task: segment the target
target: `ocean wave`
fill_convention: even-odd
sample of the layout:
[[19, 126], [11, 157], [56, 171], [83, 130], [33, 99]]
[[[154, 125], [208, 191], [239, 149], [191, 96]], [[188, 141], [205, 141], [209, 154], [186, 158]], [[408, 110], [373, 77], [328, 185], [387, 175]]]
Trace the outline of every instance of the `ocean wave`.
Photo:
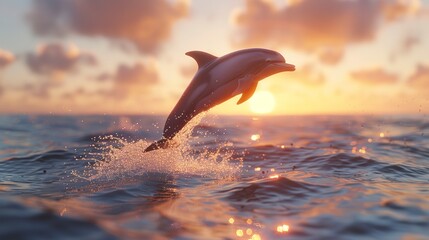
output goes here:
[[312, 156], [305, 159], [300, 163], [300, 166], [304, 166], [311, 169], [313, 168], [318, 169], [324, 170], [345, 169], [359, 169], [359, 168], [363, 169], [384, 164], [376, 160], [367, 158], [361, 156], [351, 155], [344, 153], [340, 153], [336, 154], [317, 156]]
[[426, 119], [363, 116], [335, 117], [294, 116], [280, 117], [222, 117], [213, 123], [198, 122], [190, 124], [183, 135], [176, 136], [177, 146], [145, 153], [144, 149], [161, 135], [161, 128], [153, 124], [164, 121], [165, 117], [137, 116], [76, 116], [62, 117], [45, 116], [41, 117], [11, 117], [0, 125], [6, 129], [25, 129], [24, 132], [6, 130], [0, 142], [0, 219], [0, 239], [29, 238], [39, 232], [43, 238], [144, 239], [160, 238], [171, 239], [234, 239], [238, 237], [272, 239], [397, 239], [406, 238], [425, 239], [429, 227], [428, 186], [429, 180], [427, 123]]
[[[224, 196], [227, 201], [232, 203], [241, 211], [256, 211], [263, 212], [267, 214], [285, 214], [290, 215], [297, 214], [303, 205], [305, 205], [312, 196], [327, 194], [333, 193], [329, 186], [310, 183], [293, 180], [280, 176], [280, 177], [271, 179], [270, 178], [244, 184], [220, 191], [218, 193]], [[267, 205], [273, 204], [273, 209], [269, 210], [262, 210]]]
[[117, 239], [117, 238], [104, 231], [95, 223], [91, 221], [61, 216], [48, 209], [38, 208], [27, 206], [21, 203], [0, 197], [0, 222], [3, 222], [0, 226], [0, 236], [4, 239], [63, 239], [67, 238], [76, 239], [83, 237], [93, 239]]
[[385, 164], [387, 165], [376, 169], [380, 172], [386, 174], [390, 176], [390, 179], [401, 179], [401, 181], [404, 181], [403, 177], [405, 177], [411, 180], [412, 179], [422, 179], [420, 180], [426, 179], [429, 183], [429, 168], [423, 167], [411, 166], [404, 164]]

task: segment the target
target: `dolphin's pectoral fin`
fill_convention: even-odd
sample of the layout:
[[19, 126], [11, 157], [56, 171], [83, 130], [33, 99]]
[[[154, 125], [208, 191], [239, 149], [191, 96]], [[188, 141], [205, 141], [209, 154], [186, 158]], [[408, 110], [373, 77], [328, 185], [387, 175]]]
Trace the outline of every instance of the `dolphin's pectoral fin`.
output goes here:
[[244, 102], [249, 99], [253, 95], [255, 91], [257, 86], [257, 82], [256, 82], [252, 84], [248, 87], [248, 88], [244, 90], [242, 94], [240, 99], [238, 100], [237, 105], [238, 105]]
[[206, 65], [216, 59], [217, 59], [217, 57], [205, 52], [199, 51], [190, 51], [185, 54], [193, 58], [194, 58], [197, 63], [199, 68], [200, 68]]

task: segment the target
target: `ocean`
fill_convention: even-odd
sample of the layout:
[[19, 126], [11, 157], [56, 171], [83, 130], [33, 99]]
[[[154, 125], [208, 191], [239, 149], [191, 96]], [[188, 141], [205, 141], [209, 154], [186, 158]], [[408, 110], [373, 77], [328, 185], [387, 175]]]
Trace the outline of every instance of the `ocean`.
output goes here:
[[207, 114], [193, 120], [177, 138], [172, 148], [143, 153], [144, 148], [160, 137], [166, 117], [146, 115], [136, 116], [105, 116], [13, 115], [0, 116], [0, 239], [254, 239], [429, 239], [429, 119], [428, 115], [398, 116], [221, 116]]

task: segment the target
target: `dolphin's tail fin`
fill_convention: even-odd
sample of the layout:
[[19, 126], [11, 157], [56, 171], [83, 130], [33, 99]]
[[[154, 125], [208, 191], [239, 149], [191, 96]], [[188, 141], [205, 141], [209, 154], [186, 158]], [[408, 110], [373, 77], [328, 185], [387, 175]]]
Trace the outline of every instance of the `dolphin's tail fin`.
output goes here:
[[160, 149], [160, 148], [164, 149], [169, 147], [168, 140], [169, 142], [169, 139], [163, 138], [162, 139], [155, 142], [148, 146], [144, 151], [144, 152], [148, 152], [154, 150]]

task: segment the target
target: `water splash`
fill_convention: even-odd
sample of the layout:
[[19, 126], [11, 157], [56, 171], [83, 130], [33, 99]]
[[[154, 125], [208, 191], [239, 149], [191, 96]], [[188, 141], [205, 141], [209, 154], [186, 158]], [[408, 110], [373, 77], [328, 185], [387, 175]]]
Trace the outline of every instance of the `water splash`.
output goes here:
[[112, 136], [108, 136], [103, 140], [109, 140], [98, 146], [100, 151], [93, 153], [93, 156], [98, 155], [99, 160], [90, 166], [89, 165], [83, 174], [72, 173], [76, 176], [89, 180], [110, 180], [127, 179], [149, 173], [154, 173], [171, 174], [183, 176], [198, 176], [219, 179], [234, 178], [241, 170], [242, 164], [241, 160], [231, 161], [232, 152], [224, 149], [231, 145], [227, 143], [221, 144], [215, 151], [206, 149], [197, 153], [193, 151], [193, 145], [201, 143], [200, 136], [192, 136], [192, 130], [198, 125], [206, 114], [200, 114], [191, 121], [187, 125], [175, 138], [174, 143], [175, 147], [147, 152], [143, 152], [151, 142], [143, 140], [128, 142], [127, 140]]

